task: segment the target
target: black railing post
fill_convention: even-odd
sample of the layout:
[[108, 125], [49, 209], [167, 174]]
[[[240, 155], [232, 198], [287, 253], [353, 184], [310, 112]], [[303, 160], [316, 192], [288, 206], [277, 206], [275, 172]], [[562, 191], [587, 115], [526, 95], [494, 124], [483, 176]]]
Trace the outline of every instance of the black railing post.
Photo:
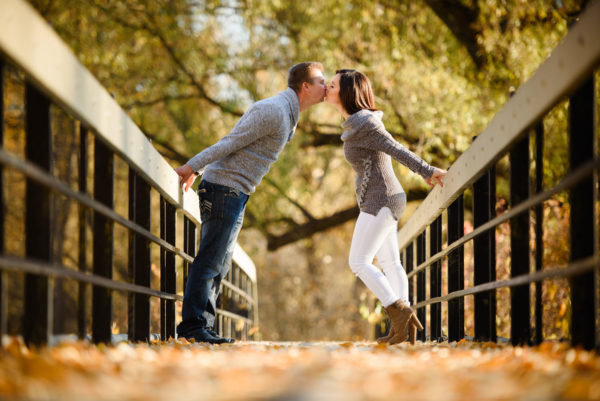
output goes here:
[[[176, 267], [175, 254], [165, 249], [161, 248], [161, 291], [173, 294], [176, 294]], [[161, 213], [160, 234], [162, 239], [174, 246], [176, 245], [176, 211], [174, 207], [161, 196]], [[161, 339], [164, 341], [170, 337], [175, 338], [175, 302], [170, 300], [161, 299]]]
[[[510, 173], [510, 207], [513, 208], [530, 197], [530, 187], [529, 136], [527, 135], [515, 144], [509, 155]], [[529, 211], [517, 215], [510, 220], [511, 272], [511, 278], [530, 273], [530, 259], [529, 254], [530, 248], [529, 219], [530, 221]], [[529, 284], [511, 287], [511, 341], [513, 345], [524, 344], [529, 344], [531, 339], [530, 316], [530, 288]]]
[[[570, 161], [571, 172], [594, 158], [594, 81], [592, 75], [570, 99], [569, 113]], [[594, 184], [593, 175], [582, 181], [571, 189], [570, 194], [571, 213], [570, 219], [571, 263], [594, 255]], [[571, 277], [570, 281], [572, 310], [571, 328], [572, 344], [591, 349], [596, 346], [595, 307], [595, 286], [594, 271]]]
[[[88, 131], [81, 123], [79, 132], [80, 140], [79, 163], [79, 175], [78, 179], [79, 191], [83, 194], [87, 194], [88, 157]], [[80, 272], [87, 272], [87, 261], [86, 254], [87, 248], [86, 227], [87, 209], [81, 202], [78, 206], [79, 239], [78, 248], [78, 267]], [[81, 340], [86, 336], [86, 328], [87, 324], [86, 319], [86, 297], [88, 289], [87, 283], [79, 282], [78, 285], [78, 335]]]
[[[113, 273], [113, 221], [98, 212], [94, 212], [93, 233], [93, 274], [112, 279]], [[114, 209], [114, 154], [100, 139], [95, 138], [94, 145], [94, 199], [102, 203], [111, 209]], [[93, 286], [92, 293], [92, 342], [97, 343], [111, 343], [111, 328], [113, 311], [111, 290], [105, 287]]]
[[[146, 230], [150, 230], [151, 215], [150, 192], [150, 187], [142, 177], [130, 167], [129, 172], [129, 219]], [[129, 254], [130, 278], [134, 284], [150, 288], [151, 272], [150, 243], [148, 239], [136, 233], [130, 232], [130, 249]], [[129, 340], [135, 342], [148, 341], [150, 337], [150, 303], [149, 296], [145, 294], [134, 293], [129, 295]]]
[[[184, 216], [184, 252], [191, 257], [195, 257], [196, 249], [196, 234], [197, 230], [195, 224], [186, 216]], [[184, 292], [186, 287], [189, 268], [192, 264], [184, 260], [183, 269], [183, 286]]]
[[[27, 178], [26, 183], [26, 217], [25, 248], [27, 257], [48, 263], [52, 262], [51, 231], [51, 193], [47, 187]], [[26, 137], [26, 158], [47, 172], [51, 171], [51, 157], [52, 151], [50, 117], [50, 103], [47, 97], [27, 82], [25, 95], [26, 109], [26, 119], [25, 123]], [[47, 343], [51, 334], [53, 304], [49, 281], [47, 277], [30, 274], [25, 275], [25, 309], [23, 317], [23, 336], [26, 343], [38, 345]]]
[[[7, 307], [6, 300], [7, 296], [6, 289], [6, 275], [4, 270], [0, 268], [0, 339], [7, 333]], [[4, 210], [5, 200], [4, 202], [3, 179], [3, 166], [0, 164], [0, 254], [4, 255], [5, 249], [5, 242], [4, 221], [5, 219]], [[2, 58], [0, 56], [0, 116], [1, 120], [0, 127], [0, 148], [4, 149], [4, 141], [3, 143], [4, 134], [4, 63]]]
[[[543, 161], [544, 135], [543, 123], [538, 123], [535, 128], [536, 161], [535, 164], [535, 193], [540, 194], [543, 188]], [[541, 271], [543, 267], [543, 202], [534, 207], [535, 221], [535, 267], [536, 271]], [[543, 340], [543, 318], [542, 295], [542, 283], [539, 281], [535, 283], [535, 343], [540, 344]]]
[[[406, 254], [406, 258], [405, 262], [406, 272], [408, 274], [413, 271], [414, 265], [414, 254], [413, 247], [414, 241], [411, 241], [406, 248], [405, 252]], [[408, 279], [409, 283], [409, 291], [408, 298], [411, 305], [415, 305], [415, 291], [414, 286], [415, 280], [413, 276]]]
[[[461, 246], [448, 254], [448, 294], [457, 291], [464, 289], [464, 247]], [[449, 341], [458, 341], [464, 338], [464, 298], [460, 297], [448, 301], [448, 333]], [[464, 233], [464, 207], [463, 196], [462, 194], [448, 207], [448, 243], [449, 245], [463, 237]]]
[[[442, 324], [441, 303], [435, 303], [430, 305], [430, 338], [439, 342], [442, 340]], [[430, 298], [441, 297], [442, 291], [441, 260], [432, 264], [430, 268]], [[430, 226], [430, 257], [441, 251], [442, 232], [441, 221], [442, 219], [440, 215]]]
[[[417, 275], [417, 303], [421, 302], [426, 300], [426, 270], [421, 270]], [[417, 266], [421, 265], [426, 259], [426, 231], [425, 231], [417, 237]], [[427, 323], [426, 306], [418, 309], [417, 312], [417, 316], [425, 329], [419, 332], [417, 336], [419, 340], [426, 341], [427, 335]]]
[[[476, 341], [496, 341], [496, 297], [495, 290], [474, 294], [474, 328]], [[496, 280], [495, 264], [495, 230], [490, 230], [474, 238], [474, 286]], [[495, 214], [495, 168], [493, 167], [473, 184], [473, 215], [475, 229], [491, 219]]]

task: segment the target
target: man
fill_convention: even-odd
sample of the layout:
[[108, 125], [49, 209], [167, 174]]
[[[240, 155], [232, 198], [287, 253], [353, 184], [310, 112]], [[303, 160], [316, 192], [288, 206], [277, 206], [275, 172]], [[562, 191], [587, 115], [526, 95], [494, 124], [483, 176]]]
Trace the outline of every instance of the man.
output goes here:
[[288, 73], [288, 88], [276, 96], [256, 102], [243, 115], [230, 133], [192, 158], [184, 165], [175, 169], [186, 192], [192, 184], [198, 174], [202, 174], [202, 180], [198, 187], [198, 192], [202, 222], [200, 247], [190, 270], [184, 296], [182, 315], [182, 320], [177, 329], [178, 336], [198, 342], [219, 343], [230, 343], [236, 340], [220, 337], [213, 329], [216, 312], [216, 302], [221, 281], [230, 269], [233, 250], [242, 224], [247, 200], [293, 135], [297, 125], [299, 113], [322, 101], [325, 95], [325, 86], [322, 63], [306, 62], [292, 66]]

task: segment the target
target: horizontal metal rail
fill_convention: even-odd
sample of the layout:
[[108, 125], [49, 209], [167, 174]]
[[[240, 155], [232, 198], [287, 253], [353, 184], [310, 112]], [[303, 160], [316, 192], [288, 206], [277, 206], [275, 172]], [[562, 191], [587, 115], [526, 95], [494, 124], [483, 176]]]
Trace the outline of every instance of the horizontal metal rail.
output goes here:
[[244, 298], [251, 304], [255, 304], [256, 302], [248, 293], [244, 291], [237, 287], [227, 280], [222, 280], [222, 283], [224, 287], [226, 287], [234, 292]]
[[125, 218], [103, 204], [80, 192], [75, 190], [35, 165], [25, 160], [23, 160], [1, 149], [0, 150], [0, 163], [13, 168], [21, 172], [30, 178], [73, 199], [99, 213], [152, 241], [167, 250], [181, 257], [188, 262], [193, 262], [193, 258], [177, 248], [153, 234], [149, 231]]
[[542, 192], [526, 200], [511, 208], [507, 211], [475, 229], [458, 240], [450, 244], [443, 250], [433, 255], [417, 266], [416, 269], [410, 272], [407, 277], [412, 277], [422, 271], [427, 269], [427, 267], [443, 258], [453, 251], [479, 235], [490, 230], [541, 203], [555, 195], [570, 188], [592, 174], [594, 170], [600, 168], [600, 158], [587, 163], [573, 172], [565, 176], [554, 188]]
[[177, 295], [154, 290], [147, 287], [118, 281], [95, 275], [74, 270], [65, 266], [30, 260], [13, 257], [0, 256], [0, 267], [1, 269], [34, 274], [51, 277], [59, 277], [70, 278], [82, 282], [84, 282], [114, 290], [148, 295], [168, 300], [182, 301], [184, 297]]
[[249, 324], [252, 324], [252, 320], [248, 318], [239, 315], [222, 309], [217, 308], [217, 312], [225, 317], [232, 318], [230, 319], [240, 320], [245, 322]]
[[450, 293], [444, 296], [429, 299], [415, 304], [413, 308], [422, 308], [428, 305], [447, 301], [458, 298], [498, 289], [503, 288], [513, 287], [534, 282], [542, 281], [547, 279], [568, 277], [593, 270], [595, 266], [600, 266], [600, 257], [591, 257], [580, 261], [577, 261], [564, 267], [557, 267], [549, 268], [534, 273], [521, 275], [510, 279], [491, 282], [479, 285], [466, 289]]
[[[165, 241], [143, 228], [118, 214], [101, 203], [82, 193], [74, 190], [67, 185], [41, 169], [34, 164], [21, 159], [1, 149], [0, 150], [0, 163], [13, 168], [21, 172], [32, 179], [57, 191], [64, 195], [72, 198], [137, 233], [159, 245], [165, 249], [179, 256], [187, 262], [192, 263], [194, 258], [188, 255], [178, 248], [174, 247]], [[240, 267], [241, 270], [248, 275], [253, 282], [256, 275], [254, 266], [250, 259], [238, 245], [234, 253], [237, 259], [241, 259], [245, 261], [246, 268]], [[223, 280], [222, 284], [246, 299], [252, 304], [256, 304], [256, 300], [244, 291], [236, 287], [227, 280]], [[143, 291], [133, 291], [135, 292], [158, 296], [164, 299], [172, 299], [182, 301], [183, 297], [172, 298], [156, 295], [165, 293], [155, 292], [151, 294]], [[118, 289], [104, 285], [109, 288], [116, 289], [125, 290], [120, 284]], [[132, 285], [131, 289], [136, 288], [146, 288], [139, 286]], [[98, 276], [91, 276], [103, 280], [108, 280]], [[74, 276], [68, 276], [72, 278], [77, 278]], [[3, 265], [0, 262], [0, 269]], [[85, 280], [80, 281], [90, 282]]]
[[477, 138], [469, 149], [458, 158], [446, 175], [443, 188], [436, 186], [416, 210], [409, 220], [399, 231], [399, 248], [403, 249], [416, 238], [423, 229], [439, 216], [463, 191], [480, 177], [491, 166], [508, 151], [513, 144], [527, 134], [527, 130], [531, 127], [548, 111], [577, 87], [591, 73], [600, 60], [600, 1], [595, 1], [588, 6], [563, 40], [527, 82], [520, 87]]
[[[77, 271], [65, 266], [36, 261], [14, 257], [0, 256], [0, 270], [4, 270], [25, 273], [29, 273], [51, 277], [56, 277], [67, 278], [107, 288], [112, 290], [143, 294], [167, 300], [179, 301], [183, 301], [183, 297], [179, 295], [167, 293], [151, 289], [143, 286], [117, 281], [88, 273]], [[242, 291], [226, 280], [221, 282], [229, 288], [235, 291], [244, 297], [252, 304], [255, 302], [249, 295]], [[217, 311], [227, 317], [252, 323], [251, 319], [221, 309]]]

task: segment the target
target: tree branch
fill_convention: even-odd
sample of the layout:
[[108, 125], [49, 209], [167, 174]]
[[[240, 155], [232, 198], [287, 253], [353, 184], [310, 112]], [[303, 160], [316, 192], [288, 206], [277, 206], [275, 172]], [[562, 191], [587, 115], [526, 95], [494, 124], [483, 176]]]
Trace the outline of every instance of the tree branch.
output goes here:
[[154, 105], [160, 103], [176, 100], [182, 100], [197, 99], [200, 97], [195, 94], [186, 94], [182, 95], [172, 96], [167, 95], [150, 100], [136, 100], [126, 104], [120, 106], [125, 110], [130, 110], [135, 107], [149, 107]]
[[[158, 29], [152, 27], [145, 21], [140, 25], [134, 25], [116, 15], [109, 9], [93, 0], [88, 1], [101, 10], [123, 26], [133, 30], [138, 30], [142, 29], [157, 38], [168, 55], [178, 68], [189, 80], [192, 86], [197, 90], [200, 97], [211, 104], [217, 107], [223, 112], [240, 117], [243, 113], [219, 102], [208, 95], [203, 86], [196, 78], [194, 74], [186, 67], [183, 61], [177, 55], [174, 48], [168, 42], [162, 32]], [[151, 22], [154, 27], [157, 26], [153, 16], [145, 10], [144, 13]]]
[[274, 251], [283, 246], [311, 236], [318, 232], [321, 232], [342, 224], [358, 216], [359, 212], [358, 206], [354, 206], [354, 207], [338, 212], [324, 218], [312, 220], [304, 224], [298, 225], [293, 229], [281, 235], [277, 236], [267, 233], [267, 247], [269, 251]]
[[310, 221], [315, 220], [313, 216], [301, 205], [299, 203], [288, 196], [274, 181], [267, 177], [264, 177], [263, 180], [269, 184], [277, 190], [280, 194], [282, 196], [288, 201], [298, 208], [306, 218]]
[[460, 2], [447, 0], [424, 0], [431, 9], [444, 23], [453, 34], [465, 47], [476, 66], [480, 70], [485, 64], [485, 57], [477, 41], [477, 37], [481, 32], [476, 28], [476, 24], [480, 11], [476, 1], [471, 8], [465, 5]]
[[[345, 223], [357, 217], [359, 213], [358, 205], [350, 208], [340, 211], [326, 217], [309, 221], [303, 224], [295, 224], [292, 229], [285, 233], [280, 235], [274, 235], [266, 231], [263, 232], [267, 239], [267, 247], [269, 251], [273, 251], [279, 248], [289, 244], [312, 236], [317, 233], [325, 231]], [[415, 189], [407, 193], [407, 201], [423, 200], [430, 191], [420, 189]]]
[[314, 147], [325, 146], [342, 146], [341, 136], [338, 134], [325, 134], [318, 132], [310, 132], [311, 140], [306, 141], [301, 144], [302, 148]]

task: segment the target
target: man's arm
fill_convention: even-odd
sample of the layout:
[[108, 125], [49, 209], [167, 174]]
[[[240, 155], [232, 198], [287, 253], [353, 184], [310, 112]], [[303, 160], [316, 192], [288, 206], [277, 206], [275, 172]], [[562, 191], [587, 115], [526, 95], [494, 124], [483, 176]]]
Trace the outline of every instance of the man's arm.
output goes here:
[[216, 143], [197, 154], [193, 157], [184, 165], [179, 167], [175, 170], [180, 178], [180, 186], [185, 184], [184, 191], [189, 189], [198, 175], [202, 173], [204, 169], [208, 164], [221, 159], [234, 152], [247, 146], [261, 137], [269, 134], [275, 127], [279, 127], [282, 117], [276, 108], [258, 104], [255, 104], [244, 114], [229, 134], [222, 138]]
[[255, 104], [246, 112], [234, 127], [230, 133], [211, 146], [205, 149], [190, 159], [186, 164], [195, 172], [202, 172], [205, 166], [247, 146], [258, 139], [272, 132], [274, 127], [278, 127], [281, 119], [280, 114], [276, 108], [272, 107]]

